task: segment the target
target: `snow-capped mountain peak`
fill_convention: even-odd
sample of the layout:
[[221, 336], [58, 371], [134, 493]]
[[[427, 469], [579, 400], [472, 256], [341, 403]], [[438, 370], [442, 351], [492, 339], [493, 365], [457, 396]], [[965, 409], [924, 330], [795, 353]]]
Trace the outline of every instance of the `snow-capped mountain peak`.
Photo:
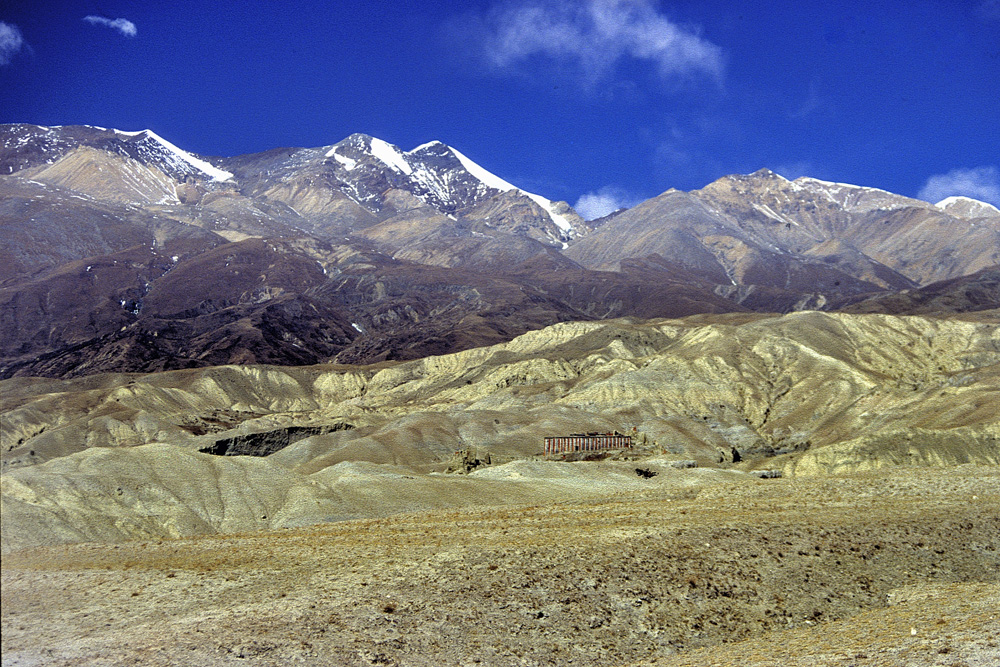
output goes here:
[[220, 169], [180, 148], [148, 129], [135, 132], [122, 131], [117, 129], [113, 131], [119, 135], [138, 138], [131, 143], [139, 148], [139, 153], [144, 157], [158, 158], [178, 172], [189, 172], [192, 168], [209, 177], [211, 181], [220, 182], [231, 180], [234, 175], [230, 172]]
[[950, 196], [936, 203], [935, 207], [957, 217], [969, 218], [986, 217], [1000, 217], [1000, 209], [989, 203], [965, 196]]
[[578, 235], [581, 222], [569, 206], [523, 190], [487, 170], [456, 149], [436, 140], [428, 142], [407, 151], [378, 138], [362, 134], [355, 134], [323, 151], [324, 157], [335, 159], [340, 177], [357, 202], [371, 207], [378, 198], [378, 193], [371, 189], [376, 182], [367, 185], [362, 182], [368, 178], [387, 179], [390, 187], [408, 190], [425, 203], [449, 215], [478, 204], [499, 193], [513, 192], [528, 198], [541, 208], [553, 226], [550, 237], [553, 242], [562, 243]]
[[560, 213], [555, 203], [539, 195], [527, 192], [513, 185], [483, 168], [479, 165], [454, 148], [447, 147], [462, 164], [465, 169], [473, 176], [489, 187], [505, 192], [516, 190], [536, 203], [547, 213], [557, 227], [570, 237], [574, 235], [575, 227], [567, 216]]

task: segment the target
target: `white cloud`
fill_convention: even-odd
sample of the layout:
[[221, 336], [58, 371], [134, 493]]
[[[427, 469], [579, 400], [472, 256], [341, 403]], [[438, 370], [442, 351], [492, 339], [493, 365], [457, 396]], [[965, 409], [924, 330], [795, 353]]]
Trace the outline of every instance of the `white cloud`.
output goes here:
[[642, 200], [611, 186], [601, 187], [597, 192], [586, 193], [579, 198], [573, 207], [585, 220], [593, 220], [610, 214], [620, 209], [632, 207], [641, 202]]
[[130, 37], [135, 37], [137, 34], [137, 29], [134, 23], [124, 18], [110, 19], [104, 17], [92, 15], [87, 15], [83, 20], [93, 25], [102, 25], [119, 31], [123, 36]]
[[998, 206], [1000, 206], [1000, 170], [995, 166], [983, 166], [969, 169], [955, 169], [947, 173], [931, 176], [917, 195], [918, 198], [928, 202], [935, 203], [950, 196], [966, 196]]
[[24, 45], [24, 41], [21, 33], [17, 26], [0, 21], [0, 66], [8, 65], [15, 54], [19, 52]]
[[588, 84], [593, 85], [610, 75], [617, 63], [626, 58], [651, 62], [665, 78], [705, 74], [721, 82], [724, 66], [722, 49], [700, 36], [695, 29], [678, 25], [659, 13], [651, 0], [520, 0], [496, 6], [485, 18], [478, 21], [477, 36], [488, 60], [498, 69], [509, 69], [533, 57], [541, 56], [579, 69]]

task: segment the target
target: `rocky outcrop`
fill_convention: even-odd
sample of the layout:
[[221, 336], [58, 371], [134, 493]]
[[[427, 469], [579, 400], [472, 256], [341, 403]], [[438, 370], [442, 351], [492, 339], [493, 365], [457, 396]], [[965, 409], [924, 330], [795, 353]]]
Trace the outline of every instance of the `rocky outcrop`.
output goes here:
[[865, 313], [916, 314], [936, 314], [943, 315], [991, 310], [996, 311], [1000, 306], [1000, 264], [982, 270], [970, 275], [930, 284], [920, 288], [872, 297], [846, 305], [841, 309], [847, 312]]
[[314, 426], [297, 426], [256, 433], [251, 433], [218, 440], [212, 445], [201, 449], [202, 453], [220, 456], [248, 456], [265, 457], [283, 449], [294, 443], [306, 438], [354, 428], [351, 424], [341, 422], [332, 425]]

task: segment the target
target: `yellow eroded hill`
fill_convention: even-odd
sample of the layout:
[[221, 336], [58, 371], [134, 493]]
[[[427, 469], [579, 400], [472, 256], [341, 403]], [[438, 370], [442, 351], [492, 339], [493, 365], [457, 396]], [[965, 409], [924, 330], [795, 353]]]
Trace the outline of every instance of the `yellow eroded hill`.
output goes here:
[[[993, 321], [802, 312], [779, 317], [732, 315], [672, 320], [565, 323], [529, 333], [503, 344], [407, 362], [365, 366], [264, 367], [229, 366], [141, 375], [108, 375], [65, 381], [16, 379], [3, 382], [4, 547], [11, 550], [27, 544], [246, 530], [453, 505], [528, 502], [574, 497], [580, 490], [551, 492], [556, 468], [517, 481], [516, 492], [501, 486], [512, 481], [430, 475], [450, 467], [457, 452], [467, 450], [495, 464], [512, 464], [541, 453], [544, 436], [616, 430], [637, 435], [633, 455], [692, 461], [702, 467], [779, 469], [789, 476], [872, 470], [884, 467], [999, 463], [1000, 455], [1000, 331]], [[227, 443], [240, 438], [257, 456], [217, 457]], [[344, 492], [347, 481], [371, 495], [370, 503]], [[607, 479], [618, 480], [621, 474], [606, 463], [596, 465]], [[342, 466], [362, 464], [345, 477]]]

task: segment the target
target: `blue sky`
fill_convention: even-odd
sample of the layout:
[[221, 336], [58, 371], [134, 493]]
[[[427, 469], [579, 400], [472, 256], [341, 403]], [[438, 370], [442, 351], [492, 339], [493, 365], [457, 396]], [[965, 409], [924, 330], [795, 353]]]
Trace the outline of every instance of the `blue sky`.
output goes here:
[[1000, 0], [774, 1], [515, 0], [441, 3], [403, 0], [354, 2], [258, 1], [148, 2], [144, 1], [58, 2], [8, 0], [0, 6], [0, 121], [49, 125], [84, 123], [130, 130], [149, 128], [183, 148], [205, 155], [233, 155], [283, 146], [319, 146], [334, 143], [354, 132], [366, 132], [408, 149], [435, 138], [448, 143], [506, 180], [550, 198], [570, 201], [591, 215], [605, 207], [634, 203], [670, 188], [696, 189], [723, 175], [768, 167], [790, 178], [802, 175], [881, 188], [929, 200], [962, 193], [1000, 205]]

